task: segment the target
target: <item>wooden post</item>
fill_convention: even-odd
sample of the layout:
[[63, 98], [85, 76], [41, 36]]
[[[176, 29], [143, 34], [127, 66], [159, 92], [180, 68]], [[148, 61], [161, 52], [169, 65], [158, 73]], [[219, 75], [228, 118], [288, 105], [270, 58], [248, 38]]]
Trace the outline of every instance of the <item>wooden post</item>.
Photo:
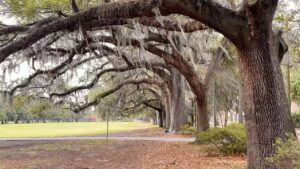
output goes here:
[[108, 142], [109, 132], [109, 114], [107, 110], [106, 112], [106, 118], [107, 122], [106, 120], [107, 124], [107, 131], [106, 138]]

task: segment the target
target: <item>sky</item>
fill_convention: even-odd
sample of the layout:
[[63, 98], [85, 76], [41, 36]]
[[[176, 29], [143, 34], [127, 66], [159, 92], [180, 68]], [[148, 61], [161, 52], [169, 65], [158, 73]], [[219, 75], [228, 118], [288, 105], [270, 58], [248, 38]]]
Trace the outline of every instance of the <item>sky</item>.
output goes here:
[[12, 17], [2, 16], [0, 14], [0, 21], [5, 24], [9, 25], [13, 25], [17, 24], [17, 23], [16, 19]]

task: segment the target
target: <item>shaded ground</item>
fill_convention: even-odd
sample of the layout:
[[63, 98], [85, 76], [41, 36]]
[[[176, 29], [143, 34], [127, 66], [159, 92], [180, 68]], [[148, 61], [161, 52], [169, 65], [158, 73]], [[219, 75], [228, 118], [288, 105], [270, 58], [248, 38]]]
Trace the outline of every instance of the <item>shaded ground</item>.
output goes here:
[[[87, 140], [74, 140], [70, 141], [21, 141], [0, 142], [0, 168], [3, 169], [86, 169], [171, 169], [241, 169], [245, 164], [245, 158], [241, 157], [221, 157], [217, 156], [209, 157], [203, 151], [203, 147], [193, 145], [189, 143], [177, 142], [142, 141], [115, 141]], [[155, 129], [129, 131], [115, 134], [115, 136], [142, 136], [144, 137], [156, 135], [163, 137], [178, 137], [178, 135], [168, 135], [163, 133], [161, 129], [153, 128]]]
[[0, 138], [0, 144], [1, 142], [1, 141], [5, 141], [5, 144], [11, 143], [8, 141], [13, 141], [14, 143], [21, 144], [18, 142], [23, 141], [27, 142], [34, 141], [66, 141], [85, 140], [106, 140], [125, 141], [152, 141], [171, 142], [194, 142], [195, 140], [196, 139], [192, 137], [188, 138], [176, 137], [139, 137], [141, 136], [136, 137], [118, 136], [110, 136], [109, 138], [102, 136], [96, 136], [92, 137], [88, 136], [82, 136], [78, 137], [60, 137], [40, 138], [4, 138], [6, 139]]
[[141, 129], [125, 131], [114, 134], [110, 134], [110, 136], [117, 136], [124, 137], [122, 136], [131, 137], [154, 137], [152, 136], [159, 137], [163, 137], [172, 138], [177, 137], [175, 138], [182, 137], [190, 137], [188, 136], [187, 136], [176, 134], [165, 133], [165, 131], [164, 129], [155, 127], [156, 128]]
[[34, 143], [29, 146], [27, 145], [5, 148], [0, 148], [0, 168], [7, 169], [23, 169], [27, 168], [46, 169], [97, 169], [101, 168], [106, 169], [163, 169], [167, 168], [182, 169], [194, 169], [198, 168], [203, 169], [229, 169], [244, 165], [245, 159], [241, 157], [205, 157], [198, 147], [187, 143], [172, 143], [148, 141], [111, 141], [109, 142], [88, 140], [90, 141], [64, 141], [54, 142]]

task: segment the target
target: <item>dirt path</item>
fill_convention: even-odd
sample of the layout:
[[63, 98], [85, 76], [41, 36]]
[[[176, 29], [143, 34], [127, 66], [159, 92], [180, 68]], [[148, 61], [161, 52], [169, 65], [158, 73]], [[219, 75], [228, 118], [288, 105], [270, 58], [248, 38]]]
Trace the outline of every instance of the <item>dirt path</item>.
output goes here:
[[[129, 141], [153, 141], [172, 142], [191, 142], [195, 141], [195, 138], [180, 138], [172, 137], [174, 138], [158, 137], [132, 137], [134, 136], [129, 137], [125, 136], [121, 137], [115, 136], [110, 136], [108, 139], [110, 140]], [[106, 139], [108, 138], [104, 136], [100, 136], [88, 137], [83, 136], [81, 137], [62, 137], [44, 138], [7, 138], [1, 139], [0, 137], [0, 141], [23, 141], [58, 141], [77, 140], [108, 140]]]

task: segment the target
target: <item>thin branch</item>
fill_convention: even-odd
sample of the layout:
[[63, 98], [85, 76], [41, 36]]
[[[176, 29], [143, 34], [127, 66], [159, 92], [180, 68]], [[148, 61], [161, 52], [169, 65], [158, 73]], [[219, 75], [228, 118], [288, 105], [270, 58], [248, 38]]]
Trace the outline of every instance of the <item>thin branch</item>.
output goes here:
[[107, 91], [97, 95], [93, 101], [92, 99], [92, 101], [80, 106], [77, 107], [79, 108], [74, 109], [75, 112], [79, 112], [87, 108], [95, 105], [99, 103], [101, 99], [102, 99], [114, 93], [119, 90], [126, 85], [133, 84], [135, 85], [144, 83], [152, 85], [159, 85], [157, 86], [163, 85], [162, 83], [155, 80], [147, 79], [141, 79], [137, 80], [131, 80], [125, 81], [119, 84], [115, 87]]

